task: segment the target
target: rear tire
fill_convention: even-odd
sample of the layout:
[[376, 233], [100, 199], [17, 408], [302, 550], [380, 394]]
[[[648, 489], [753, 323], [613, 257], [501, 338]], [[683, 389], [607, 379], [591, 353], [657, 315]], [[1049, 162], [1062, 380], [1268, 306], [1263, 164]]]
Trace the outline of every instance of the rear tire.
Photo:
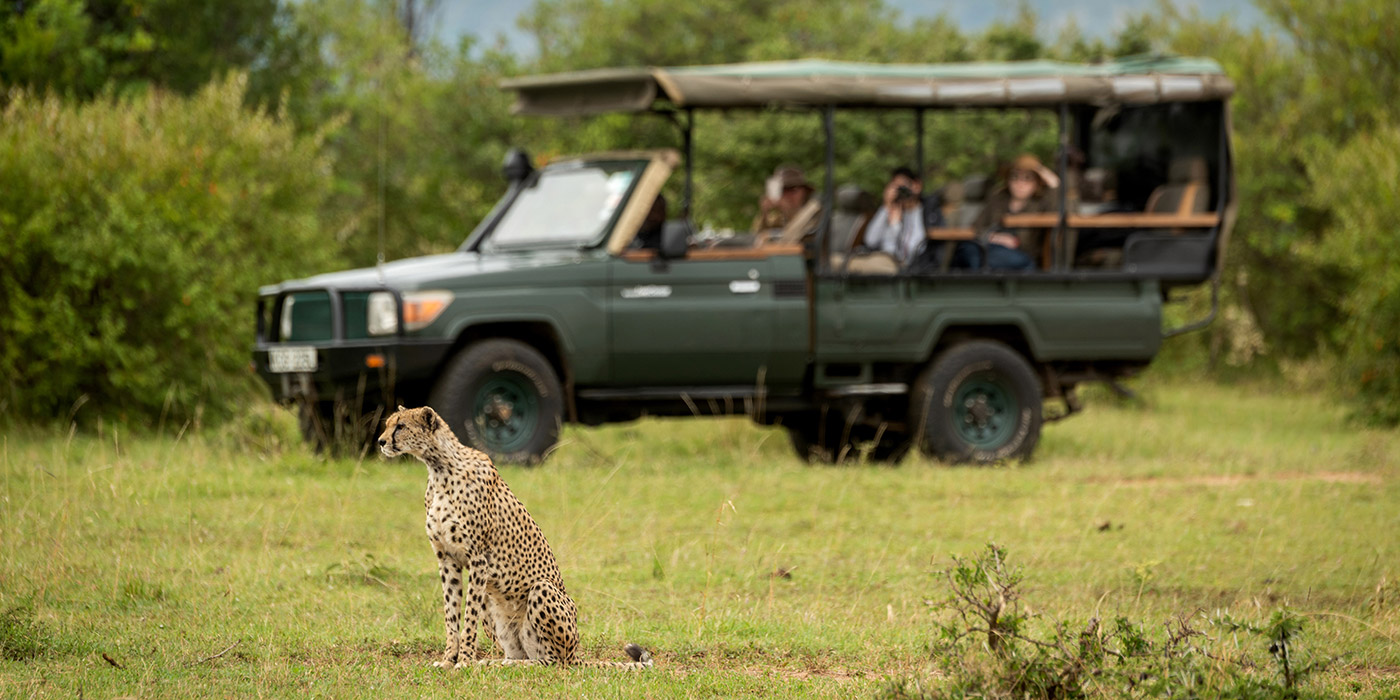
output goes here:
[[542, 461], [557, 441], [562, 426], [564, 402], [562, 386], [552, 366], [542, 354], [527, 344], [510, 339], [490, 339], [473, 343], [457, 354], [448, 364], [431, 391], [429, 403], [444, 419], [463, 443], [486, 453], [496, 462], [534, 465]]
[[1022, 355], [1002, 342], [978, 340], [955, 345], [938, 355], [917, 379], [911, 395], [910, 416], [920, 450], [929, 456], [944, 462], [989, 464], [1011, 459], [1029, 459], [1038, 441], [1043, 421], [1041, 384], [1032, 367]]

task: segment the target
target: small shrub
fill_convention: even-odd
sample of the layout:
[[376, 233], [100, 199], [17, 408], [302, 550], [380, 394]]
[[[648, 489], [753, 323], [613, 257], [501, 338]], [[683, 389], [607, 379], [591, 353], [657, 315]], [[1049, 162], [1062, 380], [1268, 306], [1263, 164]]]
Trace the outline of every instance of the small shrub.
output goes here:
[[244, 452], [251, 452], [271, 457], [281, 455], [301, 444], [302, 438], [298, 428], [297, 418], [291, 411], [270, 402], [256, 401], [250, 403], [237, 412], [219, 428], [218, 437], [225, 447]]
[[[1033, 700], [1136, 697], [1279, 699], [1304, 697], [1302, 686], [1307, 676], [1322, 666], [1302, 659], [1297, 641], [1303, 629], [1302, 619], [1286, 611], [1277, 612], [1267, 625], [1253, 625], [1226, 617], [1169, 620], [1160, 635], [1149, 634], [1141, 624], [1121, 616], [1108, 623], [1094, 617], [1079, 625], [1047, 620], [1026, 610], [1021, 601], [1022, 572], [1008, 564], [1005, 550], [990, 543], [979, 555], [969, 558], [954, 557], [952, 566], [940, 573], [950, 593], [931, 605], [940, 613], [930, 651], [942, 677], [928, 684], [904, 679], [890, 683], [881, 695], [888, 698], [968, 698]], [[1221, 650], [1220, 641], [1206, 632], [1214, 630], [1245, 632], [1275, 659], [1278, 677], [1259, 678], [1248, 648]]]

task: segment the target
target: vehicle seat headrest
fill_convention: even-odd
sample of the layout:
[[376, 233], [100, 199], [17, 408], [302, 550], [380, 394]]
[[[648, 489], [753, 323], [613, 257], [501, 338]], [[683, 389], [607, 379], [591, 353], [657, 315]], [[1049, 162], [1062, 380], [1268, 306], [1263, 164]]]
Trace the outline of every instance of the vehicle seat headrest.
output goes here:
[[1169, 165], [1168, 179], [1170, 183], [1204, 182], [1208, 180], [1208, 168], [1205, 158], [1198, 156], [1174, 158]]
[[986, 200], [989, 178], [984, 175], [973, 175], [964, 179], [963, 184], [965, 201], [970, 202], [980, 202]]
[[962, 182], [954, 181], [945, 184], [940, 191], [942, 201], [944, 205], [953, 206], [961, 205], [966, 198], [965, 191], [965, 187]]
[[873, 199], [860, 186], [849, 183], [841, 186], [837, 189], [835, 196], [837, 210], [855, 213], [863, 213], [873, 208]]

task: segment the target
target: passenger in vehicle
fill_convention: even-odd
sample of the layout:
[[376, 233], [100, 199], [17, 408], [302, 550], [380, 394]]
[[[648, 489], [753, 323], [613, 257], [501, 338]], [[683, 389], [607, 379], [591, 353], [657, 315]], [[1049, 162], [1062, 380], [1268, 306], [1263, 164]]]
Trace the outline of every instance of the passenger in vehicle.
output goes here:
[[[1092, 267], [1097, 268], [1116, 267], [1121, 263], [1122, 251], [1129, 229], [1101, 228], [1086, 228], [1073, 233], [1072, 246], [1076, 267]], [[1084, 170], [1079, 179], [1073, 212], [1083, 216], [1090, 216], [1131, 211], [1127, 206], [1117, 200], [1115, 174], [1106, 168], [1091, 167]]]
[[1108, 168], [1092, 167], [1084, 170], [1080, 177], [1075, 208], [1075, 212], [1082, 215], [1093, 215], [1125, 211], [1126, 209], [1117, 201], [1115, 176]]
[[1008, 214], [1053, 211], [1057, 207], [1050, 193], [1059, 186], [1059, 178], [1033, 155], [1023, 154], [1012, 161], [1008, 169], [1004, 185], [991, 196], [973, 225], [986, 245], [986, 267], [993, 269], [1028, 270], [1036, 268], [1035, 257], [1041, 249], [1044, 231], [1039, 229], [1009, 229], [1003, 225], [1003, 218]]
[[632, 247], [636, 249], [656, 249], [660, 247], [662, 229], [667, 217], [667, 202], [664, 195], [658, 194], [632, 243]]
[[792, 165], [785, 165], [777, 167], [773, 174], [765, 183], [765, 189], [760, 198], [759, 211], [753, 222], [752, 229], [757, 233], [761, 233], [784, 230], [792, 222], [811, 199], [814, 189], [801, 169]]
[[882, 204], [873, 216], [867, 227], [864, 240], [866, 248], [889, 254], [904, 268], [925, 248], [926, 237], [922, 199], [922, 182], [910, 168], [902, 166], [894, 169], [883, 191]]

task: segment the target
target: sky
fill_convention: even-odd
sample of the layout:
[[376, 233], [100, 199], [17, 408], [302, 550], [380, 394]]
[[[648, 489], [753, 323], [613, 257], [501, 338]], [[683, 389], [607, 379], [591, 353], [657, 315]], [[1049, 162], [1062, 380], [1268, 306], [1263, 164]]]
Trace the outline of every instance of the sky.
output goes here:
[[[518, 53], [534, 53], [532, 42], [516, 26], [516, 18], [533, 4], [532, 0], [442, 0], [438, 28], [439, 36], [451, 43], [464, 34], [474, 35], [482, 44], [492, 45], [498, 36], [504, 37], [507, 47]], [[1071, 20], [1087, 35], [1093, 37], [1111, 36], [1129, 16], [1156, 8], [1159, 0], [1028, 0], [1028, 4], [1045, 23], [1044, 38], [1051, 39]], [[944, 13], [965, 31], [977, 32], [996, 20], [1013, 18], [1019, 5], [1018, 0], [886, 0], [886, 4], [896, 9], [905, 17], [933, 17]], [[1262, 14], [1247, 0], [1174, 0], [1178, 6], [1184, 8], [1197, 7], [1206, 18], [1229, 15], [1242, 25], [1251, 26], [1262, 21]]]

